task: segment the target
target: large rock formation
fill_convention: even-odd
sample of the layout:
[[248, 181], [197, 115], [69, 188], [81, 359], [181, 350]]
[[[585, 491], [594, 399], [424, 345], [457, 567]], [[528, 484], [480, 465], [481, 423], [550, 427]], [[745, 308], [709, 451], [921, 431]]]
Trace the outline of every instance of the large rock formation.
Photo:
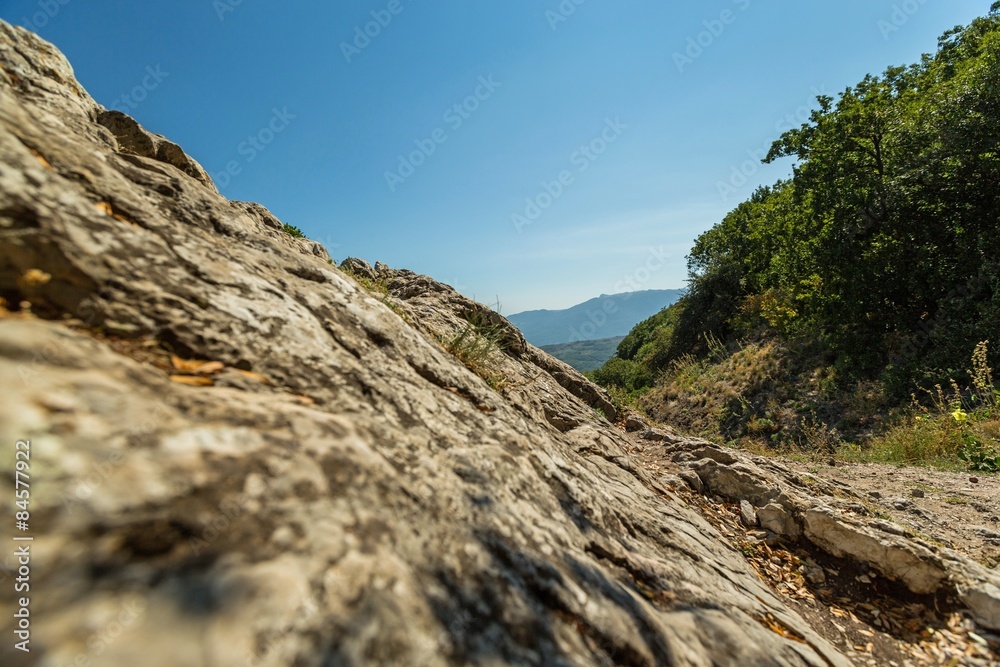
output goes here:
[[[14, 532], [13, 444], [31, 440], [30, 550], [30, 593], [15, 593], [16, 559], [8, 555], [0, 575], [1, 664], [82, 665], [568, 665], [843, 666], [851, 663], [788, 608], [708, 523], [643, 471], [626, 452], [626, 436], [606, 421], [615, 411], [605, 395], [570, 368], [529, 345], [502, 317], [426, 277], [378, 266], [359, 277], [334, 267], [322, 246], [284, 233], [281, 223], [260, 205], [226, 201], [198, 164], [173, 143], [96, 104], [75, 81], [70, 66], [54, 48], [28, 32], [0, 22], [0, 297], [0, 433], [5, 453], [0, 488], [6, 525]], [[13, 647], [20, 596], [30, 594], [30, 654]]]

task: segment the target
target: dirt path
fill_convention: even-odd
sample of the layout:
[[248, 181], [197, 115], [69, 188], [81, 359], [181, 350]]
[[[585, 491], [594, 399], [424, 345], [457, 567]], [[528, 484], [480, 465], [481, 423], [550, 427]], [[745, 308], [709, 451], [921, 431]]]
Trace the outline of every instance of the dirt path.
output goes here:
[[866, 497], [873, 511], [912, 531], [926, 540], [944, 545], [966, 554], [990, 568], [1000, 566], [1000, 475], [992, 474], [951, 472], [922, 468], [867, 464], [818, 465], [781, 460], [786, 466], [800, 473], [809, 473]]
[[[697, 493], [675, 476], [681, 467], [656, 455], [636, 434], [630, 434], [634, 447], [633, 453], [647, 470], [681, 500], [697, 510], [743, 555], [754, 570], [817, 631], [837, 646], [859, 667], [921, 667], [935, 665], [982, 667], [1000, 667], [1000, 636], [982, 634], [962, 612], [962, 605], [945, 595], [918, 596], [857, 563], [833, 558], [806, 542], [787, 543], [740, 521], [739, 504]], [[1000, 560], [1000, 476], [959, 473], [879, 465], [818, 465], [780, 459], [781, 463], [800, 475], [808, 474], [843, 488], [846, 495], [858, 496], [877, 516], [904, 526], [924, 540], [940, 543], [966, 554], [988, 566], [995, 568]], [[771, 630], [794, 639], [794, 630], [775, 624]]]

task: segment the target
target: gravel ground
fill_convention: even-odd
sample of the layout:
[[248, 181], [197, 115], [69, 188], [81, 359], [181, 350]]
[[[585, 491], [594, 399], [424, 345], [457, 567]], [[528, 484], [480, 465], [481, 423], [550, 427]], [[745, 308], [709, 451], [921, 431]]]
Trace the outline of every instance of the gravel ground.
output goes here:
[[1000, 475], [992, 474], [943, 471], [923, 468], [868, 464], [838, 464], [834, 466], [820, 466], [784, 460], [784, 464], [799, 472], [807, 472], [866, 497], [872, 510], [911, 530], [926, 540], [936, 542], [966, 554], [988, 567], [994, 568], [1000, 566]]

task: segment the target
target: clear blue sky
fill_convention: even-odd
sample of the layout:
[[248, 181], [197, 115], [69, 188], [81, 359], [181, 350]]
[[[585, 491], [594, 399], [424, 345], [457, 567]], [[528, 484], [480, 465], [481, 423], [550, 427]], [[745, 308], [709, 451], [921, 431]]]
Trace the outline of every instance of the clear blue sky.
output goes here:
[[[820, 91], [835, 94], [866, 75], [932, 52], [942, 31], [988, 12], [991, 0], [842, 0], [831, 2], [740, 0], [496, 0], [359, 0], [348, 2], [230, 0], [0, 0], [0, 17], [32, 27], [67, 53], [81, 82], [102, 105], [125, 109], [149, 129], [172, 138], [219, 178], [229, 198], [258, 201], [329, 248], [337, 260], [352, 255], [431, 275], [488, 304], [499, 299], [503, 312], [565, 307], [603, 293], [683, 286], [686, 254], [697, 235], [711, 226], [758, 186], [789, 174], [790, 164], [747, 168], [749, 179], [732, 178], [733, 170], [763, 150]], [[528, 198], [547, 208], [532, 210]]]

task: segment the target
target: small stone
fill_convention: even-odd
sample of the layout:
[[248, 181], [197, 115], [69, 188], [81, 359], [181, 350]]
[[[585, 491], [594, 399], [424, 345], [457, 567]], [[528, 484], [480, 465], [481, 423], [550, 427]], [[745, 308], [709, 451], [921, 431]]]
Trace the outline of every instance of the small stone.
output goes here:
[[826, 577], [822, 568], [815, 565], [808, 565], [803, 568], [803, 575], [809, 583], [818, 586], [822, 585], [826, 583]]
[[642, 417], [634, 413], [631, 413], [626, 417], [625, 424], [626, 431], [631, 433], [641, 431], [647, 429], [648, 425]]
[[871, 584], [872, 580], [866, 575], [860, 575], [855, 579], [859, 582], [865, 584]]
[[794, 538], [801, 534], [801, 529], [791, 514], [782, 506], [776, 503], [770, 503], [757, 511], [757, 517], [761, 527], [779, 535], [787, 535]]
[[747, 500], [741, 500], [740, 505], [740, 517], [744, 524], [749, 527], [757, 527], [757, 514], [755, 508]]
[[69, 394], [51, 394], [40, 398], [39, 403], [48, 410], [54, 412], [73, 412], [81, 407], [79, 400]]
[[133, 324], [114, 321], [115, 320], [105, 320], [103, 323], [103, 328], [106, 333], [116, 336], [129, 337], [133, 336], [139, 332], [139, 327]]
[[286, 549], [293, 545], [295, 538], [295, 533], [289, 526], [285, 525], [277, 528], [271, 536], [271, 541], [274, 545], [283, 549]]
[[648, 428], [639, 436], [644, 440], [657, 442], [661, 442], [670, 438], [670, 434], [666, 430], [655, 428]]
[[925, 493], [923, 490], [919, 489], [914, 489], [911, 491], [911, 495], [916, 498], [923, 498], [925, 497]]
[[978, 484], [981, 480], [977, 477], [974, 476], [969, 478], [969, 482], [973, 484]]
[[683, 470], [678, 473], [678, 477], [688, 484], [693, 490], [699, 493], [703, 491], [704, 486], [703, 482], [698, 474], [691, 470]]
[[871, 491], [867, 494], [872, 498], [877, 499], [879, 499], [883, 496], [881, 493], [877, 491]]
[[348, 257], [341, 263], [340, 268], [357, 276], [361, 276], [370, 280], [377, 280], [378, 278], [373, 268], [365, 261], [361, 259], [352, 257]]
[[670, 489], [676, 489], [681, 488], [687, 484], [679, 477], [675, 475], [664, 475], [659, 478], [659, 483]]

